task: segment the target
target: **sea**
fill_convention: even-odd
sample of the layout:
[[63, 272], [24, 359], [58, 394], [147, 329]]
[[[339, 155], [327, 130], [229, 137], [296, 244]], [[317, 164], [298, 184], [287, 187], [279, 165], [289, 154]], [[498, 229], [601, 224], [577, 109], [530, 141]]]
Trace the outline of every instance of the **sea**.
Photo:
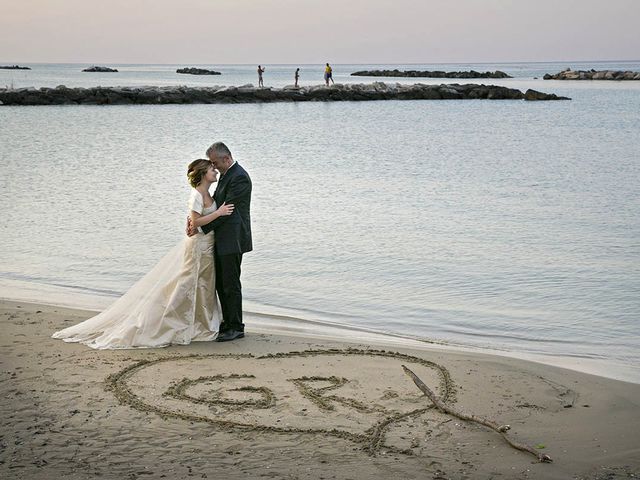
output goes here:
[[[245, 310], [259, 318], [278, 318], [284, 328], [339, 332], [350, 338], [375, 334], [401, 341], [491, 353], [552, 364], [640, 384], [640, 81], [544, 81], [542, 75], [567, 69], [640, 70], [640, 62], [582, 62], [550, 63], [365, 65], [332, 64], [335, 83], [482, 83], [542, 91], [570, 97], [572, 101], [532, 102], [505, 100], [398, 101], [213, 105], [43, 106], [0, 106], [0, 298], [101, 309], [123, 293], [183, 237], [189, 192], [185, 167], [215, 141], [224, 141], [253, 180], [252, 216], [254, 251], [243, 256], [242, 275]], [[0, 88], [172, 85], [208, 86], [257, 84], [257, 65], [183, 65], [105, 64], [119, 73], [84, 73], [87, 64], [24, 64], [32, 70], [0, 70]], [[353, 77], [357, 70], [395, 69], [504, 71], [514, 78], [473, 80]], [[265, 87], [289, 86], [298, 67], [302, 86], [323, 84], [323, 65], [265, 65]], [[175, 69], [189, 66], [218, 70], [221, 76], [178, 75]]]

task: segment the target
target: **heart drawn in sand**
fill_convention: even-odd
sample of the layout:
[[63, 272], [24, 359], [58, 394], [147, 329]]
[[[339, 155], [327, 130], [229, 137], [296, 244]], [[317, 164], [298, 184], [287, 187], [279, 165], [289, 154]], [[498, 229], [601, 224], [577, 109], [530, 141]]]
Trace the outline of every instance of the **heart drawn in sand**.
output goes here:
[[138, 362], [107, 378], [108, 387], [122, 403], [142, 411], [154, 412], [162, 416], [209, 423], [220, 428], [268, 431], [276, 433], [302, 433], [336, 436], [354, 441], [372, 454], [381, 448], [399, 452], [410, 452], [385, 443], [385, 432], [392, 428], [402, 428], [402, 424], [432, 408], [431, 404], [404, 374], [401, 365], [406, 364], [434, 388], [443, 400], [452, 400], [453, 388], [448, 371], [436, 363], [416, 357], [392, 352], [354, 349], [340, 350], [331, 349], [281, 353], [262, 356], [213, 354], [163, 357], [155, 360]]

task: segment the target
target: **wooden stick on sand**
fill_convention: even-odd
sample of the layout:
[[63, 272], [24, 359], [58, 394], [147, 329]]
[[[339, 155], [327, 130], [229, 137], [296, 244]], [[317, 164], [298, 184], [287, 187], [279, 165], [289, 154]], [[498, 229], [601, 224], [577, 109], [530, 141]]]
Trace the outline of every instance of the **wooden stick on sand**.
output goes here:
[[522, 451], [528, 452], [537, 457], [540, 462], [552, 462], [551, 457], [538, 451], [532, 447], [521, 443], [515, 442], [505, 433], [510, 429], [510, 425], [500, 425], [490, 420], [473, 415], [468, 415], [457, 410], [443, 403], [426, 384], [409, 369], [406, 366], [402, 365], [405, 372], [413, 381], [416, 385], [434, 404], [437, 408], [443, 412], [454, 416], [462, 420], [478, 423], [498, 432], [512, 447]]

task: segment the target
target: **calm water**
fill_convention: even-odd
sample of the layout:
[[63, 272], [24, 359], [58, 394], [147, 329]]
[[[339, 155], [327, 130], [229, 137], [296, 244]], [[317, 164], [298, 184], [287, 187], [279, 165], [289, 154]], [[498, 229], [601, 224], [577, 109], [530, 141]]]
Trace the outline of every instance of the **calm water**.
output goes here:
[[[80, 288], [94, 294], [120, 295], [183, 235], [187, 196], [186, 165], [215, 140], [225, 140], [254, 180], [253, 216], [255, 252], [244, 257], [243, 282], [248, 309], [426, 339], [520, 353], [553, 355], [600, 365], [608, 376], [640, 382], [640, 82], [552, 82], [533, 79], [568, 67], [640, 70], [640, 63], [453, 65], [409, 65], [411, 69], [503, 70], [517, 78], [487, 82], [572, 96], [572, 102], [468, 101], [426, 101], [252, 105], [0, 107], [0, 203], [3, 214], [0, 242], [0, 281]], [[215, 84], [256, 84], [255, 66], [208, 66], [224, 73], [217, 78], [175, 75], [175, 66], [115, 65], [122, 74], [80, 74], [83, 65], [32, 65], [32, 72], [0, 71], [0, 86]], [[267, 66], [266, 85], [289, 85], [295, 66]], [[406, 66], [334, 65], [336, 82], [368, 82], [347, 73], [362, 69]], [[321, 83], [322, 66], [301, 66], [303, 84]]]

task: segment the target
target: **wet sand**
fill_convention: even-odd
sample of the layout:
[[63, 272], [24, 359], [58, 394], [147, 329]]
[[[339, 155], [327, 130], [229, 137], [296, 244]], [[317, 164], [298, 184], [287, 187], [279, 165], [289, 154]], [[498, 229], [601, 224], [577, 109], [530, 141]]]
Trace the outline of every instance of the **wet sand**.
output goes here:
[[[0, 306], [0, 478], [70, 478], [281, 478], [368, 479], [372, 478], [441, 479], [491, 478], [518, 479], [618, 479], [640, 477], [640, 386], [531, 362], [483, 354], [434, 349], [349, 343], [323, 338], [269, 334], [250, 329], [245, 339], [227, 343], [202, 343], [158, 349], [99, 351], [49, 338], [54, 331], [91, 317], [91, 312], [3, 300]], [[553, 463], [539, 463], [533, 455], [512, 449], [497, 432], [438, 411], [402, 371], [402, 364], [410, 368], [447, 403], [463, 411], [511, 425], [511, 437], [553, 457]]]

